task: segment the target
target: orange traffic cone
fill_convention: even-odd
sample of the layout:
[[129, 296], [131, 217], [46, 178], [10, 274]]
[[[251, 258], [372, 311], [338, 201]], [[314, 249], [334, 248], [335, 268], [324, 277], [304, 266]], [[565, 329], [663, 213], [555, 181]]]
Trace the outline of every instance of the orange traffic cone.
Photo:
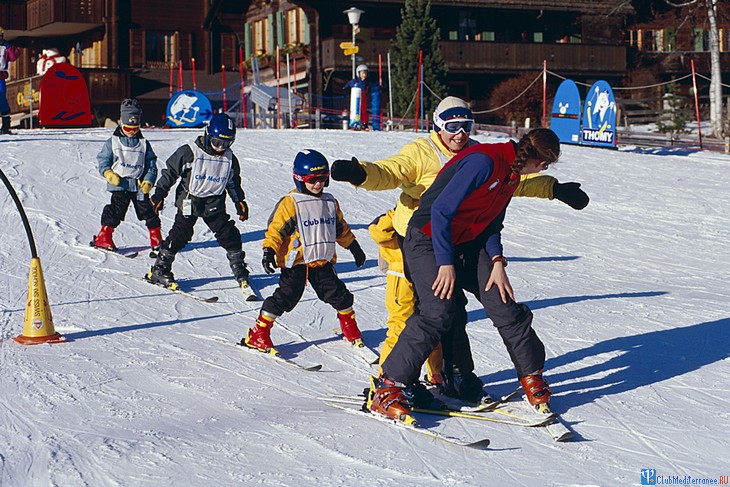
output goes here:
[[13, 339], [22, 345], [31, 345], [45, 343], [58, 343], [66, 341], [66, 338], [55, 331], [43, 276], [40, 259], [35, 257], [31, 261], [28, 291], [28, 299], [25, 312], [25, 317], [23, 334]]

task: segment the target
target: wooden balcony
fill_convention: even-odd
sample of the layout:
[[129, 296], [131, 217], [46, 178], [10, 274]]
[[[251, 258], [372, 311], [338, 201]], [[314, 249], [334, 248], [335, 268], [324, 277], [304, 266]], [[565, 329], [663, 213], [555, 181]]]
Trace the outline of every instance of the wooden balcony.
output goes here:
[[28, 0], [27, 5], [27, 29], [31, 36], [58, 36], [71, 35], [85, 31], [102, 24], [104, 13], [104, 4], [102, 0]]
[[[461, 74], [484, 72], [495, 74], [542, 70], [543, 60], [547, 61], [549, 70], [565, 75], [622, 75], [626, 69], [626, 48], [605, 45], [474, 42], [447, 41], [440, 41], [440, 47], [450, 73]], [[350, 42], [346, 39], [327, 38], [322, 41], [322, 68], [340, 71], [351, 68], [351, 57], [345, 56], [339, 46], [340, 42]], [[369, 65], [377, 62], [378, 54], [383, 54], [383, 60], [390, 47], [390, 41], [384, 40], [364, 41], [360, 44], [359, 56]]]

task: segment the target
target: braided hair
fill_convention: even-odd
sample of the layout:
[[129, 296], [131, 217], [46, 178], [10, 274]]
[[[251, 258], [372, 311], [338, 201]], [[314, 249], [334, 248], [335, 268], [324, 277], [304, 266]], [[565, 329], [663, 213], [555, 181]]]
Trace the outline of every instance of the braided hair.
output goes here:
[[529, 159], [536, 159], [551, 164], [557, 161], [560, 155], [560, 142], [558, 137], [552, 130], [543, 128], [536, 128], [524, 135], [517, 144], [516, 156], [511, 166], [510, 185], [518, 184], [520, 177], [520, 173]]

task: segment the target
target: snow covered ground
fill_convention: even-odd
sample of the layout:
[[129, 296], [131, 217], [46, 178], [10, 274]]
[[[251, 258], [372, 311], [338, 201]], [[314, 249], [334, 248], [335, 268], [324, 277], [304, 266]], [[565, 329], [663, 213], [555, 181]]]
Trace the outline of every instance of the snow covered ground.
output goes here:
[[[225, 255], [201, 221], [193, 241], [178, 257], [173, 268], [182, 287], [204, 296], [219, 295], [220, 303], [204, 304], [151, 286], [128, 275], [142, 276], [152, 261], [144, 253], [132, 261], [87, 248], [88, 241], [99, 229], [101, 209], [110, 200], [94, 159], [110, 130], [19, 130], [15, 136], [0, 138], [0, 167], [11, 180], [26, 209], [39, 250], [56, 329], [70, 341], [66, 344], [22, 346], [10, 339], [22, 333], [30, 256], [21, 221], [8, 193], [0, 187], [0, 486], [165, 485], [434, 485], [641, 485], [641, 469], [656, 469], [658, 484], [680, 479], [726, 479], [730, 472], [730, 308], [728, 243], [730, 239], [730, 157], [723, 154], [623, 147], [618, 151], [566, 146], [560, 163], [547, 172], [564, 181], [581, 181], [592, 202], [580, 212], [555, 201], [516, 198], [509, 208], [504, 237], [510, 277], [518, 297], [535, 311], [535, 328], [549, 349], [546, 376], [553, 383], [553, 405], [577, 435], [571, 443], [554, 443], [544, 431], [454, 418], [432, 418], [426, 423], [456, 437], [493, 440], [487, 452], [466, 450], [331, 408], [318, 396], [360, 393], [373, 370], [330, 332], [337, 324], [335, 313], [308, 289], [297, 309], [281, 318], [271, 336], [283, 354], [304, 364], [323, 363], [322, 372], [303, 372], [251, 352], [217, 343], [213, 336], [237, 341], [255, 320], [260, 303], [244, 303], [231, 276]], [[240, 227], [256, 287], [267, 297], [279, 280], [262, 272], [260, 247], [266, 221], [277, 199], [292, 187], [290, 165], [298, 149], [315, 147], [332, 160], [356, 156], [366, 161], [386, 157], [417, 136], [411, 133], [358, 133], [304, 130], [300, 131], [241, 131], [235, 144], [252, 217]], [[368, 192], [335, 182], [330, 187], [369, 258], [363, 269], [356, 269], [350, 253], [341, 249], [337, 270], [355, 296], [357, 316], [367, 342], [377, 349], [385, 336], [384, 278], [377, 269], [377, 249], [367, 233], [368, 222], [394, 205], [398, 192]], [[493, 394], [507, 394], [518, 385], [505, 350], [491, 323], [472, 299], [469, 328], [477, 371]], [[199, 130], [146, 130], [160, 165], [179, 145], [191, 141]], [[120, 248], [146, 245], [146, 230], [131, 211], [114, 236]], [[163, 213], [163, 234], [170, 229], [174, 213], [170, 197]], [[499, 140], [482, 134], [481, 141]]]

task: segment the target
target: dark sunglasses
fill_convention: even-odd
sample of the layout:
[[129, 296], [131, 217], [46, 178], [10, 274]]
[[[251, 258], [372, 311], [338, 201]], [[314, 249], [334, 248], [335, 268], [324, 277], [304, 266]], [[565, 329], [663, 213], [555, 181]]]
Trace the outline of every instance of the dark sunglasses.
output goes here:
[[444, 122], [442, 129], [450, 134], [457, 134], [461, 131], [463, 131], [467, 134], [470, 134], [474, 126], [474, 120], [460, 120], [458, 121], [450, 121]]

